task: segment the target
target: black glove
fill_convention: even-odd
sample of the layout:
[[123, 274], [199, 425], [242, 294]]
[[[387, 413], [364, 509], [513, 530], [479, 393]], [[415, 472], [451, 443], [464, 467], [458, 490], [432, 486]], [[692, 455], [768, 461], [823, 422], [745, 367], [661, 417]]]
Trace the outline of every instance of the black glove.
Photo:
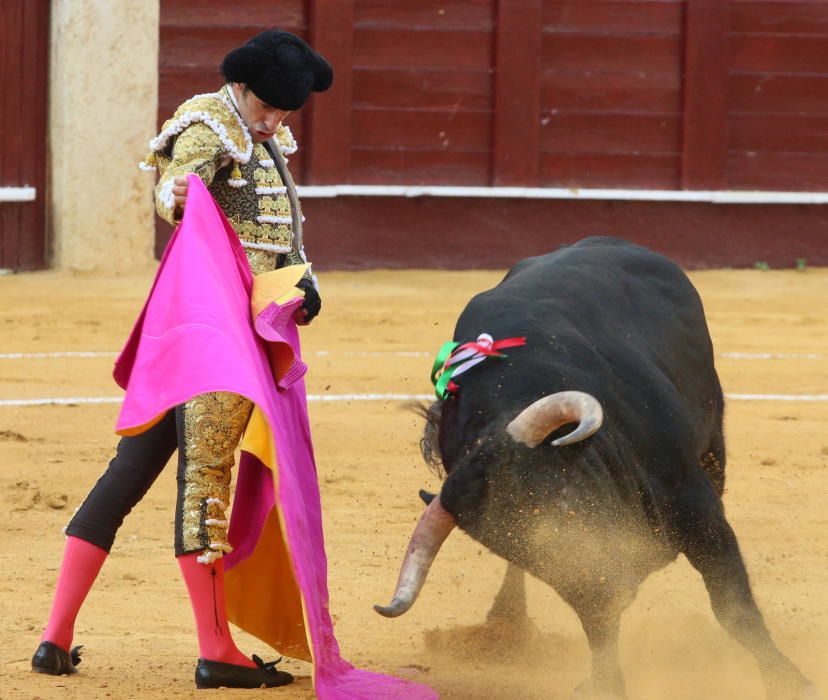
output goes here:
[[309, 278], [303, 278], [295, 285], [305, 292], [304, 302], [302, 308], [308, 313], [304, 321], [309, 322], [318, 315], [321, 308], [321, 299], [318, 292]]

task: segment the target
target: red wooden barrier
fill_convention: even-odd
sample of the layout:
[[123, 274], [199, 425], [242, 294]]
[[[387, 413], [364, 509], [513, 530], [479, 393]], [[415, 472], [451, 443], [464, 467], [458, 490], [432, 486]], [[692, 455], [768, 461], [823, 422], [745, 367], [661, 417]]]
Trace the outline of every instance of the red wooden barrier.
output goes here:
[[576, 0], [545, 0], [543, 4], [541, 62], [540, 183], [546, 186], [678, 189], [681, 160], [682, 101], [683, 1], [645, 2], [633, 0], [601, 0], [580, 3]]
[[522, 185], [535, 186], [539, 183], [540, 124], [541, 24], [542, 0], [500, 0], [497, 5], [497, 34], [495, 76], [495, 98], [493, 159], [494, 163], [493, 183], [499, 185]]
[[329, 199], [305, 199], [302, 206], [308, 217], [307, 242], [309, 256], [318, 270], [381, 268], [505, 269], [522, 258], [547, 252], [590, 235], [613, 235], [644, 245], [671, 257], [685, 268], [752, 267], [758, 262], [767, 262], [772, 268], [793, 267], [802, 259], [810, 266], [828, 266], [828, 218], [820, 206], [610, 201], [538, 200], [424, 197], [410, 198], [376, 197], [341, 197]]
[[728, 105], [729, 149], [727, 168], [727, 186], [735, 189], [828, 190], [828, 142], [822, 133], [828, 104], [828, 3], [817, 0], [730, 0], [730, 85]]
[[354, 8], [354, 0], [317, 0], [312, 5], [310, 16], [310, 43], [335, 67], [333, 87], [324, 95], [324, 104], [316, 105], [316, 100], [312, 98], [308, 106], [310, 127], [308, 137], [306, 160], [308, 164], [307, 181], [322, 184], [337, 183], [347, 181], [350, 169], [352, 82], [352, 59]]
[[728, 119], [728, 72], [729, 50], [728, 38], [729, 14], [729, 0], [687, 0], [685, 31], [683, 135], [681, 188], [708, 190], [726, 189], [727, 183]]
[[33, 187], [36, 200], [23, 202], [0, 201], [0, 267], [21, 270], [39, 269], [45, 266], [46, 137], [48, 82], [48, 48], [49, 0], [0, 0], [0, 138], [0, 187]]
[[[301, 148], [290, 160], [295, 178], [302, 184], [518, 185], [579, 188], [828, 190], [828, 141], [823, 124], [828, 108], [828, 3], [823, 0], [446, 0], [242, 0], [228, 5], [207, 0], [162, 0], [160, 117], [165, 119], [184, 97], [217, 87], [215, 67], [224, 53], [264, 27], [279, 26], [306, 37], [334, 63], [336, 79], [332, 91], [315, 99], [290, 122]], [[449, 226], [458, 250], [472, 250], [461, 242], [496, 237], [475, 249], [481, 255], [446, 261], [450, 266], [503, 265], [502, 249], [528, 254], [587, 233], [612, 233], [651, 243], [692, 266], [714, 264], [749, 265], [761, 258], [773, 264], [791, 264], [798, 257], [828, 264], [822, 207], [495, 200], [341, 198], [334, 200], [305, 200], [310, 256], [325, 267], [432, 264], [426, 241]], [[368, 233], [379, 226], [393, 233], [380, 241]], [[510, 238], [501, 241], [503, 220], [510, 221]]]

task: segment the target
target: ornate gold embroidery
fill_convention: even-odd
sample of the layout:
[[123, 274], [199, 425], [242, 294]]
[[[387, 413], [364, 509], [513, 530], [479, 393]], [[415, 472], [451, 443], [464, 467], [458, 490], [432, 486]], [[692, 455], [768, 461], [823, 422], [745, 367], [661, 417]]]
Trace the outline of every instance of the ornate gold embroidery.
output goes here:
[[[287, 255], [287, 263], [284, 265], [298, 265], [307, 264], [308, 262], [304, 256], [304, 254], [294, 249], [292, 249]], [[313, 280], [313, 276], [309, 271], [302, 277], [306, 279]]]
[[254, 172], [254, 177], [257, 187], [270, 187], [275, 188], [282, 187], [283, 184], [278, 172], [275, 168], [265, 168], [259, 167]]
[[298, 150], [298, 146], [288, 126], [284, 124], [280, 124], [276, 131], [275, 140], [284, 154], [292, 154]]
[[[226, 168], [219, 170], [209, 189], [229, 220], [241, 240], [252, 243], [278, 246], [281, 249], [270, 253], [287, 253], [291, 249], [293, 238], [290, 224], [257, 221], [257, 217], [263, 214], [273, 216], [290, 217], [290, 206], [286, 195], [256, 194], [256, 187], [278, 188], [284, 186], [275, 168], [266, 169], [260, 166], [259, 157], [270, 157], [264, 148], [257, 144], [254, 148], [250, 163], [241, 166], [242, 176], [249, 182], [248, 186], [239, 189], [231, 188], [226, 182], [228, 175]], [[263, 256], [256, 256], [259, 261], [263, 261]]]
[[259, 203], [259, 207], [260, 211], [266, 214], [275, 214], [277, 207], [277, 203], [270, 195], [260, 196]]
[[234, 461], [234, 453], [252, 411], [252, 403], [240, 395], [224, 392], [214, 392], [195, 397], [184, 405], [185, 479], [182, 515], [182, 544], [185, 552], [204, 550], [216, 552], [218, 557], [222, 551], [228, 551], [226, 517], [224, 511], [229, 504], [231, 472]]
[[248, 248], [245, 250], [252, 273], [257, 275], [277, 269], [279, 260], [281, 254], [275, 252]]
[[[234, 109], [228, 105], [230, 98], [226, 95], [226, 87], [218, 92], [194, 96], [180, 105], [172, 117], [163, 124], [159, 137], [170, 134], [183, 126], [179, 134], [195, 123], [205, 123], [209, 121], [218, 128], [227, 142], [223, 150], [229, 152], [228, 145], [235, 149], [237, 155], [247, 155], [250, 144], [249, 137], [245, 132]], [[169, 144], [162, 144], [157, 151], [163, 152], [167, 150]], [[226, 97], [222, 100], [222, 92]]]
[[266, 195], [259, 198], [259, 206], [260, 212], [265, 215], [273, 216], [290, 217], [290, 206], [286, 197], [277, 197], [275, 200], [272, 196]]
[[[181, 105], [172, 119], [165, 123], [164, 128], [169, 129], [185, 123], [190, 123], [178, 135], [171, 135], [165, 146], [156, 152], [157, 167], [161, 175], [156, 191], [156, 207], [161, 217], [176, 225], [171, 193], [173, 177], [193, 172], [203, 180], [242, 241], [261, 246], [275, 246], [276, 250], [245, 248], [254, 274], [272, 270], [280, 260], [289, 260], [293, 265], [303, 262], [300, 255], [293, 250], [294, 240], [290, 199], [283, 190], [285, 184], [268, 151], [262, 144], [253, 144], [248, 163], [239, 164], [242, 179], [248, 184], [239, 188], [228, 184], [235, 161], [228, 162], [230, 148], [237, 153], [245, 150], [246, 138], [239, 125], [234, 110], [216, 94], [195, 97]], [[288, 127], [279, 127], [275, 140], [283, 152], [294, 152], [296, 144]], [[223, 138], [208, 124], [193, 117], [194, 113], [207, 116], [226, 130]], [[258, 194], [257, 188], [267, 190]]]
[[223, 151], [223, 145], [217, 135], [207, 126], [197, 122], [184, 131], [175, 141], [170, 155], [159, 154], [157, 158], [157, 164], [161, 177], [156, 187], [156, 208], [160, 216], [169, 222], [175, 224], [174, 209], [161, 193], [165, 187], [169, 187], [176, 176], [194, 173], [207, 183], [213, 182]]
[[284, 250], [278, 252], [288, 252], [291, 244], [292, 234], [290, 226], [282, 224], [277, 225], [269, 224], [259, 224], [248, 221], [241, 221], [234, 217], [230, 222], [234, 229], [242, 240], [253, 241], [265, 243], [284, 247]]

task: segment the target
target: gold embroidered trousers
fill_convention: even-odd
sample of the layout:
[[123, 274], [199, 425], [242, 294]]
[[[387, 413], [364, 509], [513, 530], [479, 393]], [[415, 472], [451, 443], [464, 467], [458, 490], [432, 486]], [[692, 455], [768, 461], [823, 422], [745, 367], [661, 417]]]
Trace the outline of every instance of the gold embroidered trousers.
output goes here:
[[227, 519], [225, 514], [230, 502], [231, 470], [234, 464], [234, 451], [238, 445], [252, 410], [252, 403], [239, 395], [225, 392], [217, 392], [197, 396], [182, 406], [183, 430], [179, 428], [179, 434], [183, 439], [179, 447], [178, 492], [179, 503], [176, 512], [176, 553], [203, 551], [198, 560], [208, 564], [231, 550], [227, 540]]
[[[199, 561], [209, 563], [231, 550], [227, 538], [227, 518], [225, 514], [230, 502], [230, 486], [234, 455], [252, 411], [252, 403], [239, 395], [226, 392], [215, 392], [200, 395], [168, 412], [161, 421], [142, 434], [122, 438], [108, 467], [77, 510], [65, 531], [67, 535], [81, 538], [107, 551], [112, 547], [117, 531], [130, 511], [145, 495], [173, 454], [178, 449], [178, 492], [175, 517], [175, 551], [177, 556], [200, 551]], [[269, 271], [285, 263], [284, 256], [252, 249], [246, 251], [254, 275]]]
[[252, 410], [252, 403], [237, 394], [218, 392], [201, 395], [167, 413], [161, 421], [142, 434], [121, 438], [116, 455], [75, 514], [66, 529], [67, 535], [81, 538], [109, 552], [117, 532], [126, 516], [143, 497], [176, 450], [178, 450], [177, 495], [174, 542], [176, 556], [199, 551], [199, 562], [209, 563], [229, 552], [226, 511], [230, 500], [230, 485], [234, 454]]

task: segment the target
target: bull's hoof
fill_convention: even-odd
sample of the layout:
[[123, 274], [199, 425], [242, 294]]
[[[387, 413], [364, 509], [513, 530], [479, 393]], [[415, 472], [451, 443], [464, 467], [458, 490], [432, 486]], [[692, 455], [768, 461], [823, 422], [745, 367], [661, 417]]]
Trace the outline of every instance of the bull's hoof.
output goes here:
[[766, 694], [767, 700], [823, 700], [823, 697], [814, 685], [810, 684], [800, 687], [801, 688], [784, 691], [768, 690]]
[[822, 700], [822, 696], [814, 685], [809, 683], [800, 690], [797, 700]]
[[786, 692], [768, 692], [767, 696], [769, 700], [822, 700], [823, 697], [812, 683], [808, 682], [796, 689]]
[[572, 700], [627, 700], [627, 696], [622, 682], [620, 687], [617, 686], [609, 688], [602, 684], [600, 685], [590, 678], [583, 682], [573, 691]]
[[[767, 700], [821, 700], [824, 698], [817, 689], [815, 685], [808, 680], [795, 668], [793, 673], [781, 678], [776, 678], [772, 681], [766, 680], [766, 696]], [[793, 679], [790, 675], [794, 675]]]
[[525, 626], [516, 627], [511, 624], [495, 623], [491, 621], [481, 624], [443, 629], [437, 628], [426, 631], [424, 637], [425, 646], [430, 652], [440, 655], [449, 654], [461, 656], [464, 660], [484, 661], [489, 662], [494, 657], [505, 663], [513, 663], [535, 665], [543, 665], [552, 662], [555, 656], [554, 649], [564, 646], [558, 639], [541, 633], [533, 621], [526, 618], [527, 622]]

